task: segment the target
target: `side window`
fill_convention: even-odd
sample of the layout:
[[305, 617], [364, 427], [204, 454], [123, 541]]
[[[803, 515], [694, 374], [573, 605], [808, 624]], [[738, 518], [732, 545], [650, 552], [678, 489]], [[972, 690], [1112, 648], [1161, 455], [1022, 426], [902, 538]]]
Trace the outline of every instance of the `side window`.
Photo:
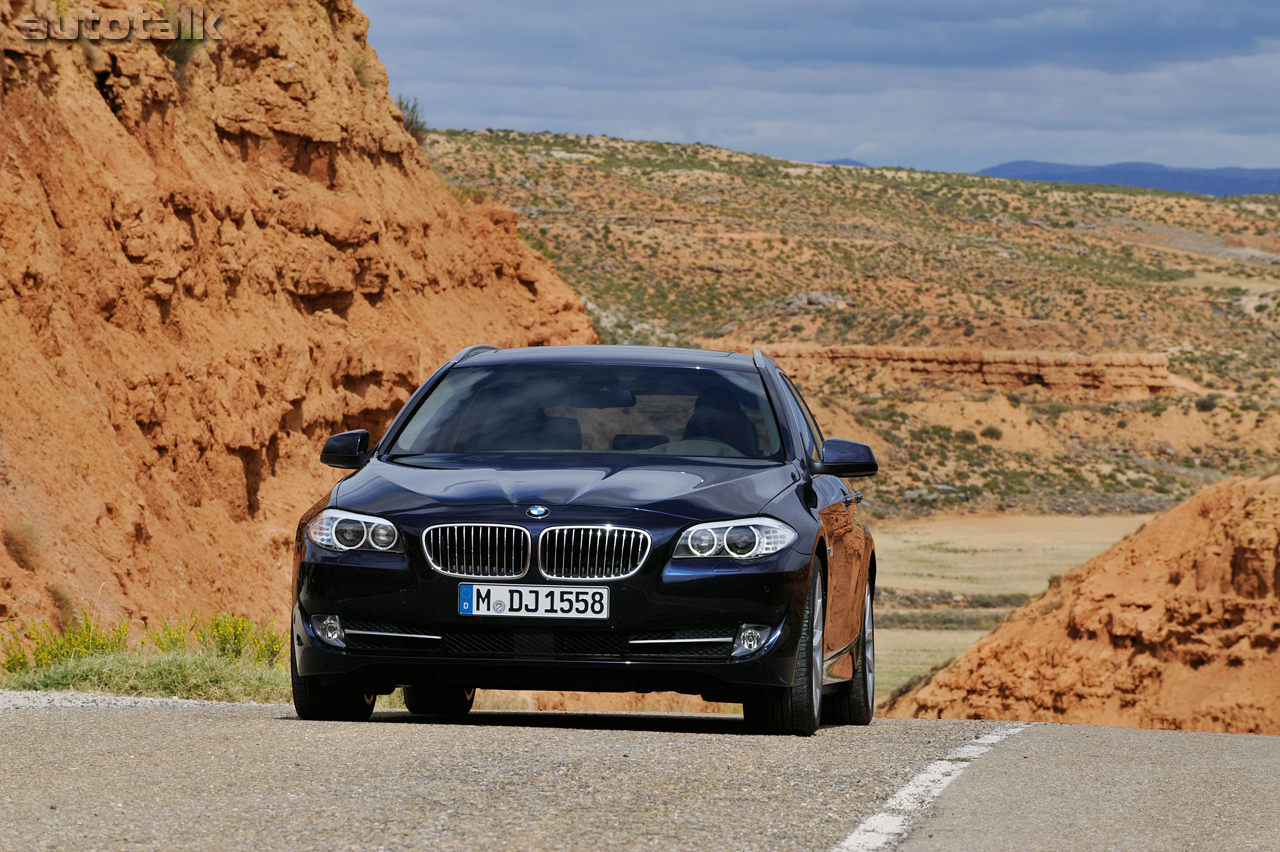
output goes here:
[[788, 377], [780, 372], [779, 374], [782, 378], [788, 393], [794, 413], [807, 430], [809, 434], [809, 452], [812, 458], [817, 459], [821, 457], [822, 434], [797, 388]]
[[825, 439], [822, 432], [816, 421], [803, 396], [787, 377], [788, 383], [800, 402], [803, 411], [809, 426], [820, 445]]

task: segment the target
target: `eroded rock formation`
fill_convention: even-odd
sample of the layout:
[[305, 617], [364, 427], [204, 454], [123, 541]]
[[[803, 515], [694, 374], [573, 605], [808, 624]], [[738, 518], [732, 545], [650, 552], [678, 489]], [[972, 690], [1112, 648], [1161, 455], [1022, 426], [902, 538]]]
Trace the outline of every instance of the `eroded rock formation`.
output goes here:
[[846, 368], [865, 392], [872, 392], [881, 385], [894, 390], [918, 387], [984, 391], [1008, 391], [1067, 400], [1112, 401], [1145, 399], [1175, 389], [1166, 355], [1154, 353], [1107, 353], [1088, 355], [1057, 352], [1041, 352], [939, 347], [869, 346], [822, 347], [809, 344], [782, 344], [769, 347], [769, 354], [803, 382], [812, 374]]
[[1264, 479], [1233, 479], [1210, 487], [1066, 576], [1041, 599], [1032, 601], [927, 683], [886, 708], [886, 716], [1034, 720], [1196, 730], [1280, 734], [1280, 504], [1280, 476]]
[[[519, 238], [511, 210], [461, 205], [433, 173], [386, 91], [386, 75], [364, 39], [368, 20], [347, 0], [275, 3], [233, 0], [218, 4], [224, 41], [188, 49], [159, 41], [26, 41], [15, 28], [24, 15], [56, 13], [47, 0], [0, 0], [0, 366], [0, 516], [10, 545], [0, 551], [0, 617], [51, 615], [51, 588], [61, 586], [83, 605], [140, 622], [190, 608], [283, 613], [288, 593], [287, 554], [296, 517], [338, 477], [316, 460], [319, 443], [331, 430], [382, 427], [415, 386], [460, 346], [482, 341], [508, 346], [595, 341], [579, 300]], [[107, 0], [98, 10], [124, 9], [124, 0]]]

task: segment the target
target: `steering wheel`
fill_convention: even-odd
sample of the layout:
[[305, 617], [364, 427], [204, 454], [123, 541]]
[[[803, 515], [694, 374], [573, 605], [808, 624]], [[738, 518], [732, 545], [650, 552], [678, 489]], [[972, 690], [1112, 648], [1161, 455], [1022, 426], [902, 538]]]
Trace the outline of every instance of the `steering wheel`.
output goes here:
[[739, 449], [727, 441], [721, 439], [708, 436], [699, 436], [685, 439], [689, 441], [698, 441], [714, 443], [724, 446], [732, 450], [735, 455], [741, 457], [747, 457]]

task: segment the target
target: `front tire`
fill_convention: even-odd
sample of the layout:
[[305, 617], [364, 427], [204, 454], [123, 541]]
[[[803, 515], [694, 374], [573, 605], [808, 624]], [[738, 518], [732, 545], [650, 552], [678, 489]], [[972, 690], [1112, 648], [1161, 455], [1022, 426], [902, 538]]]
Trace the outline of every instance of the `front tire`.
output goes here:
[[301, 676], [298, 672], [295, 656], [291, 652], [290, 657], [293, 701], [296, 713], [300, 719], [318, 721], [366, 721], [370, 718], [376, 704], [377, 694], [365, 695], [359, 690], [348, 687], [323, 685], [318, 676]]
[[763, 693], [743, 702], [744, 718], [749, 726], [759, 733], [810, 736], [819, 728], [822, 714], [822, 685], [825, 620], [824, 579], [821, 567], [815, 562], [809, 595], [804, 613], [793, 686]]
[[869, 725], [874, 717], [875, 659], [873, 601], [871, 587], [868, 583], [865, 602], [863, 629], [858, 642], [857, 668], [852, 679], [840, 685], [836, 692], [828, 698], [824, 720], [836, 724]]
[[406, 686], [402, 689], [405, 706], [412, 715], [465, 715], [472, 709], [476, 689], [447, 685], [436, 685], [427, 687], [417, 686]]

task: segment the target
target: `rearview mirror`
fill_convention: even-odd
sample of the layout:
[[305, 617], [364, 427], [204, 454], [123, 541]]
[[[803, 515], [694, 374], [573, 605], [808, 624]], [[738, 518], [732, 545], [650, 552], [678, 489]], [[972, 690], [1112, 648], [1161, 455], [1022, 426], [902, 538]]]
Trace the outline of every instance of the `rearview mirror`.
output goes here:
[[608, 389], [577, 391], [571, 394], [569, 402], [570, 407], [580, 409], [605, 409], [633, 407], [636, 403], [636, 397], [632, 391], [625, 389], [612, 390]]
[[368, 451], [370, 437], [367, 430], [360, 429], [336, 434], [327, 439], [321, 454], [321, 463], [332, 467], [343, 469], [360, 469], [367, 463], [371, 454]]
[[846, 478], [861, 478], [875, 475], [878, 471], [878, 464], [871, 448], [867, 444], [841, 439], [834, 438], [824, 441], [822, 448], [822, 461], [810, 464], [814, 472], [833, 475]]

